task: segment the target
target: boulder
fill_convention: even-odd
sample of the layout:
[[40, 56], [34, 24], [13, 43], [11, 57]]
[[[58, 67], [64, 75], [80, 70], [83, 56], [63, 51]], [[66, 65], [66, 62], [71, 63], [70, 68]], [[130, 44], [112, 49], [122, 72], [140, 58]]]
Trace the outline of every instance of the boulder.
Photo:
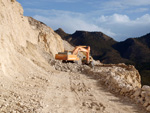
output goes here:
[[148, 111], [150, 111], [150, 105], [145, 109]]
[[142, 88], [143, 91], [149, 91], [150, 93], [150, 86], [144, 85]]
[[142, 105], [145, 107], [147, 107], [149, 103], [147, 102], [146, 102]]
[[142, 91], [141, 94], [141, 95], [144, 99], [146, 96], [147, 91], [146, 93], [146, 91]]

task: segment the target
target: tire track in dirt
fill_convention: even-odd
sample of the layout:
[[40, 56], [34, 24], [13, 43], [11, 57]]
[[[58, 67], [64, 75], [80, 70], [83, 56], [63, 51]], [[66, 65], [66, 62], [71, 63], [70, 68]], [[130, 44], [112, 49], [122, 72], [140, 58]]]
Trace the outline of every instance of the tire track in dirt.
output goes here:
[[77, 101], [81, 102], [78, 104], [80, 104], [80, 108], [87, 113], [98, 113], [102, 112], [100, 113], [104, 112], [105, 108], [103, 104], [101, 102], [97, 101], [94, 95], [92, 94], [91, 89], [89, 86], [88, 87], [84, 80], [81, 76], [82, 76], [84, 75], [76, 74], [72, 74], [74, 75], [70, 76], [70, 86], [71, 90], [75, 93]]

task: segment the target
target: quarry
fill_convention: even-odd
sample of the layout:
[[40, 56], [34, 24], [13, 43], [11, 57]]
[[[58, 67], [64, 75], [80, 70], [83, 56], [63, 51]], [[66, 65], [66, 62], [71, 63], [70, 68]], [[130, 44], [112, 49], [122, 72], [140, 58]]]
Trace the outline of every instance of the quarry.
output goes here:
[[116, 64], [104, 64], [98, 61], [94, 61], [95, 66], [91, 68], [90, 66], [73, 63], [64, 63], [59, 60], [55, 60], [55, 56], [58, 52], [62, 52], [65, 50], [72, 50], [74, 47], [64, 40], [56, 33], [49, 27], [43, 23], [36, 20], [31, 17], [27, 17], [23, 15], [23, 9], [21, 5], [15, 0], [0, 0], [0, 112], [3, 113], [150, 113], [150, 86], [144, 85], [143, 87], [141, 84], [141, 78], [139, 73], [136, 68], [132, 65], [126, 65], [122, 63]]

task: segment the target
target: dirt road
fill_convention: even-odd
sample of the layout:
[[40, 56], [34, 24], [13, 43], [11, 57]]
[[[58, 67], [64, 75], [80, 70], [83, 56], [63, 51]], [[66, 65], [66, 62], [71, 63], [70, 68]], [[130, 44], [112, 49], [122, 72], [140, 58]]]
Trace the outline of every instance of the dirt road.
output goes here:
[[117, 97], [114, 95], [110, 93], [99, 84], [97, 80], [92, 79], [84, 75], [80, 74], [76, 74], [70, 73], [71, 74], [65, 73], [60, 73], [50, 77], [54, 81], [51, 81], [50, 87], [48, 87], [44, 100], [47, 102], [47, 107], [43, 108], [43, 112], [60, 113], [108, 113], [147, 113], [144, 110], [130, 101], [129, 99], [121, 97]]
[[21, 79], [17, 77], [14, 83], [13, 81], [9, 87], [6, 83], [2, 88], [1, 86], [0, 101], [0, 112], [9, 113], [7, 112], [16, 113], [70, 113], [146, 113], [141, 106], [139, 106], [131, 102], [128, 98], [118, 97], [111, 93], [103, 86], [97, 80], [83, 74], [72, 73], [55, 71], [42, 73], [42, 69], [40, 74], [40, 71], [35, 71], [30, 73], [30, 76], [23, 76], [25, 77]]

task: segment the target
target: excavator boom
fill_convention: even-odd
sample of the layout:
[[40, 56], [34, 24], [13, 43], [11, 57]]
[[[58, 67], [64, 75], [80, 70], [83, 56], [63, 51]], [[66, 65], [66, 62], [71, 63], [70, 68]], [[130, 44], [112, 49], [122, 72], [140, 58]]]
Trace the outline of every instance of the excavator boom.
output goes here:
[[72, 51], [59, 52], [59, 53], [55, 55], [55, 59], [59, 60], [68, 61], [76, 61], [80, 60], [78, 56], [78, 53], [79, 51], [87, 53], [86, 54], [86, 63], [89, 64], [90, 60], [89, 58], [90, 54], [90, 46], [76, 46], [74, 50]]

